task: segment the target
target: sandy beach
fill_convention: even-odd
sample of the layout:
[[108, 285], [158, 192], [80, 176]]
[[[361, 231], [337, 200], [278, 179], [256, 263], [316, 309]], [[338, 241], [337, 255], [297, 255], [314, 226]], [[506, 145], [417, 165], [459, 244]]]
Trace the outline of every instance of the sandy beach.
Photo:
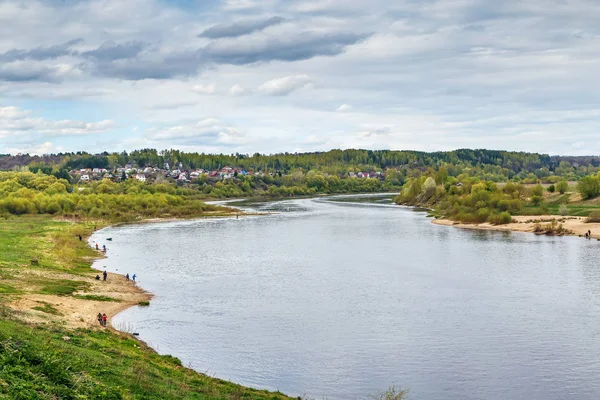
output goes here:
[[513, 223], [502, 225], [493, 225], [488, 223], [474, 224], [467, 224], [445, 219], [435, 219], [431, 222], [438, 225], [453, 226], [465, 229], [474, 229], [500, 231], [527, 232], [534, 233], [536, 223], [546, 224], [554, 220], [562, 224], [564, 228], [571, 232], [564, 235], [579, 236], [584, 236], [589, 229], [592, 234], [592, 238], [600, 239], [600, 223], [586, 223], [586, 217], [581, 217], [565, 216], [565, 217], [549, 215], [541, 215], [537, 216], [513, 216]]

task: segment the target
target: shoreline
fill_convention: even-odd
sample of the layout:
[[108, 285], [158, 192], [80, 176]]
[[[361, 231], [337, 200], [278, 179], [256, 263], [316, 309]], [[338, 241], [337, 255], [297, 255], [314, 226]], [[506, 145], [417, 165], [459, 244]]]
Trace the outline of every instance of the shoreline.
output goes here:
[[[592, 233], [591, 238], [600, 240], [600, 223], [587, 223], [585, 217], [569, 216], [538, 215], [536, 216], [513, 216], [513, 222], [502, 225], [494, 225], [487, 223], [472, 224], [464, 223], [442, 218], [438, 219], [433, 219], [431, 222], [436, 225], [457, 227], [462, 229], [481, 230], [504, 232], [512, 232], [531, 233], [539, 235], [552, 236], [568, 236], [583, 237], [589, 229]], [[552, 222], [553, 219], [559, 222], [568, 231], [560, 234], [550, 234], [535, 232], [535, 226], [537, 223], [546, 224]]]
[[[137, 306], [143, 301], [150, 301], [156, 296], [132, 281], [127, 281], [124, 274], [114, 273], [107, 273], [107, 280], [105, 283], [101, 277], [100, 284], [106, 285], [110, 282], [113, 286], [116, 279], [116, 286], [127, 286], [131, 289], [124, 292], [129, 295], [129, 299], [124, 299], [119, 303], [114, 306], [105, 307], [109, 310], [107, 327], [123, 334], [130, 334], [130, 332], [126, 332], [118, 329], [112, 325], [112, 319], [121, 313], [130, 308]], [[91, 259], [90, 268], [101, 273], [103, 269], [94, 266], [98, 260], [108, 258], [108, 254], [94, 249], [92, 239], [93, 235], [98, 234], [103, 230], [108, 228], [128, 225], [147, 224], [189, 221], [218, 218], [227, 218], [235, 216], [252, 216], [267, 215], [270, 213], [250, 213], [240, 210], [240, 213], [233, 213], [229, 215], [215, 215], [199, 216], [187, 218], [149, 218], [136, 221], [112, 224], [106, 225], [95, 231], [92, 231], [89, 236], [85, 238], [86, 242], [91, 249], [98, 252], [98, 256]]]

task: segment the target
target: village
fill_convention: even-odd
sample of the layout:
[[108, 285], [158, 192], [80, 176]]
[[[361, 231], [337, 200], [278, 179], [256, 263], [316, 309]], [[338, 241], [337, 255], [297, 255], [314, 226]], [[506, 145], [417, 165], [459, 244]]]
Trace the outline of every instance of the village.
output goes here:
[[[69, 173], [74, 183], [86, 183], [104, 179], [108, 179], [117, 183], [127, 179], [134, 179], [140, 182], [152, 183], [158, 180], [170, 180], [182, 185], [200, 179], [219, 181], [246, 176], [257, 176], [259, 177], [281, 175], [279, 172], [249, 171], [243, 169], [226, 166], [216, 170], [210, 170], [198, 169], [190, 170], [184, 169], [182, 163], [178, 163], [174, 168], [170, 168], [169, 164], [166, 162], [163, 168], [151, 167], [148, 166], [143, 168], [135, 167], [130, 164], [110, 170], [105, 168], [87, 168], [70, 170]], [[342, 177], [349, 178], [356, 178], [360, 179], [369, 178], [385, 179], [384, 173], [380, 171], [374, 172], [349, 172]]]

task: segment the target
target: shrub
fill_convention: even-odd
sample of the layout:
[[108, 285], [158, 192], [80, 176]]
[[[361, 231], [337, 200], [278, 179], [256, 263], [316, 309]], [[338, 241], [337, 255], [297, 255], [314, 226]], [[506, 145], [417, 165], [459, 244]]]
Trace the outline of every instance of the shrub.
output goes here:
[[532, 195], [531, 201], [533, 205], [538, 206], [542, 203], [542, 197], [538, 195], [534, 195], [533, 197]]
[[587, 223], [596, 223], [600, 222], [600, 211], [592, 211], [588, 216], [586, 220]]
[[539, 184], [535, 186], [534, 186], [531, 191], [532, 196], [537, 196], [542, 197], [544, 192], [544, 191], [543, 187]]
[[508, 224], [512, 222], [512, 216], [507, 212], [503, 212], [499, 214], [492, 215], [489, 217], [488, 222], [494, 225], [499, 225]]
[[554, 184], [550, 185], [547, 189], [549, 193], [554, 193], [556, 190], [556, 188]]
[[577, 185], [577, 191], [581, 194], [583, 198], [587, 199], [597, 197], [600, 193], [600, 182], [596, 176], [587, 176], [580, 179]]
[[556, 184], [556, 189], [560, 194], [564, 194], [568, 189], [568, 185], [567, 181], [563, 180], [562, 180]]
[[568, 215], [568, 209], [567, 205], [563, 203], [559, 207], [559, 213], [561, 216], [565, 216]]

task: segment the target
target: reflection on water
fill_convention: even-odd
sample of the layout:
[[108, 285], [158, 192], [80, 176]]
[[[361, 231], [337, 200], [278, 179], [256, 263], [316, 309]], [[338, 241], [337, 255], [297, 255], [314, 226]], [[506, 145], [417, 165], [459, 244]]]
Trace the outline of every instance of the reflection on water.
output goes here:
[[600, 286], [599, 243], [575, 238], [546, 237], [520, 233], [472, 231], [434, 225], [420, 213], [377, 201], [370, 205], [358, 199], [320, 198], [261, 203], [253, 208], [274, 213], [264, 216], [114, 227], [96, 234], [98, 240], [109, 237], [109, 258], [99, 262], [110, 271], [137, 273], [141, 285], [157, 295], [148, 308], [133, 308], [117, 316], [115, 324], [127, 325], [162, 353], [174, 354], [197, 370], [251, 386], [332, 399], [359, 399], [395, 383], [409, 386], [414, 399], [597, 399], [600, 395], [600, 347], [596, 346], [600, 325]]

